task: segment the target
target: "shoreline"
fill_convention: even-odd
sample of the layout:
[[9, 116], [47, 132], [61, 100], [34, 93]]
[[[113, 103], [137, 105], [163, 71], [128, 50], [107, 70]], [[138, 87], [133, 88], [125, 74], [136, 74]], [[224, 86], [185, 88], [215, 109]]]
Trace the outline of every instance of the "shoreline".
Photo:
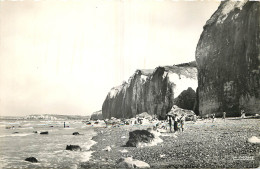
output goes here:
[[[103, 127], [99, 127], [93, 128], [97, 135], [92, 137], [92, 140], [96, 142], [88, 151], [93, 151], [89, 160], [89, 161], [81, 163], [81, 168], [118, 168], [119, 159], [131, 157], [149, 164], [151, 168], [242, 168], [255, 168], [259, 167], [260, 156], [259, 158], [260, 147], [259, 144], [253, 144], [248, 142], [248, 138], [253, 136], [260, 137], [259, 129], [260, 119], [247, 119], [235, 120], [227, 118], [226, 120], [218, 119], [214, 122], [208, 121], [187, 122], [185, 128], [186, 126], [184, 133], [180, 132], [176, 135], [169, 133], [164, 133], [159, 136], [163, 141], [163, 142], [153, 146], [139, 147], [123, 147], [128, 140], [128, 132], [139, 129], [146, 129], [152, 126], [133, 125], [107, 128]], [[104, 150], [108, 145], [111, 149], [111, 151], [106, 151]], [[247, 157], [249, 160], [242, 160]]]

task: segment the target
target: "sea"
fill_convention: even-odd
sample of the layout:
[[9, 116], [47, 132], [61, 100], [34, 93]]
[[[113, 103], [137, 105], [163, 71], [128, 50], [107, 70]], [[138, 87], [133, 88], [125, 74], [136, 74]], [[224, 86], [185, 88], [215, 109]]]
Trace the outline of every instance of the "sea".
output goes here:
[[[79, 120], [66, 120], [68, 121], [60, 120], [0, 120], [0, 168], [80, 168], [80, 163], [88, 161], [91, 156], [92, 151], [89, 150], [91, 146], [96, 143], [91, 138], [97, 134], [94, 131], [93, 127], [87, 125]], [[80, 151], [72, 151], [66, 150], [66, 145], [78, 145], [83, 149]], [[24, 160], [29, 157], [35, 157], [38, 161], [38, 163], [31, 163]], [[44, 135], [39, 133], [44, 131], [48, 131], [48, 134]], [[81, 135], [72, 135], [74, 132], [79, 132]], [[66, 126], [64, 129], [64, 121]]]

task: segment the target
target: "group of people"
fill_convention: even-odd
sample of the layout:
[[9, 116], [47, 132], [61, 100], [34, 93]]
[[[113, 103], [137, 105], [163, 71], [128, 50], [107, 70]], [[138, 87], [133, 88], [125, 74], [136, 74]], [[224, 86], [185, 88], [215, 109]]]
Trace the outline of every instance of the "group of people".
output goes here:
[[172, 131], [172, 125], [174, 129], [174, 132], [176, 132], [180, 130], [183, 132], [184, 130], [185, 117], [183, 113], [179, 119], [178, 120], [177, 115], [172, 115], [168, 114], [167, 116], [167, 120], [169, 124], [170, 130], [171, 133]]
[[[241, 111], [241, 118], [245, 118], [245, 112], [242, 108]], [[226, 118], [226, 113], [224, 110], [222, 118], [224, 121]], [[215, 114], [213, 114], [211, 115], [212, 119], [212, 122], [214, 122], [215, 118]], [[209, 118], [208, 114], [207, 116], [206, 114], [206, 118]]]

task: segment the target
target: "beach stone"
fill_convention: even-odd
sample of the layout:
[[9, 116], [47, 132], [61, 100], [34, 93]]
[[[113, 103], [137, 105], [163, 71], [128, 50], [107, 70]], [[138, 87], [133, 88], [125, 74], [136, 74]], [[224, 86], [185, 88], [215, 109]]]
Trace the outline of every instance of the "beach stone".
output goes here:
[[79, 132], [75, 132], [71, 135], [80, 135]]
[[81, 147], [77, 145], [67, 145], [66, 148], [66, 150], [75, 151], [81, 151]]
[[259, 144], [260, 143], [260, 139], [258, 137], [254, 136], [253, 136], [249, 138], [248, 141], [248, 142], [256, 144]]
[[46, 132], [40, 132], [40, 134], [48, 134], [48, 131], [44, 131]]
[[120, 158], [117, 162], [116, 167], [119, 168], [134, 168], [133, 164], [127, 163], [124, 158]]
[[126, 147], [137, 147], [138, 143], [142, 143], [141, 142], [145, 143], [149, 143], [154, 139], [154, 135], [148, 131], [146, 130], [134, 130], [136, 131], [129, 132], [129, 139], [126, 144]]
[[26, 161], [34, 163], [37, 163], [39, 161], [34, 157], [29, 157], [24, 160]]
[[150, 165], [149, 164], [142, 161], [137, 160], [132, 158], [133, 157], [128, 157], [126, 158], [121, 158], [115, 163], [117, 163], [116, 166], [118, 168], [150, 168]]
[[110, 146], [105, 147], [103, 150], [106, 151], [111, 151], [112, 150]]

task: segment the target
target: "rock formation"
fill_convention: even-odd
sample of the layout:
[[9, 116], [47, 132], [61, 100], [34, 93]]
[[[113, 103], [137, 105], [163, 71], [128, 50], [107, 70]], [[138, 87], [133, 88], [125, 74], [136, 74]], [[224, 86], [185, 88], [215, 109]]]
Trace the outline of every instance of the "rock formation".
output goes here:
[[72, 135], [80, 135], [79, 132], [73, 132]]
[[211, 17], [207, 22], [202, 33], [196, 49], [196, 59], [198, 66], [198, 84], [199, 110], [201, 115], [203, 116], [207, 114], [216, 113], [216, 116], [221, 116], [223, 111], [227, 112], [227, 116], [238, 116], [243, 108], [247, 114], [254, 114], [260, 112], [260, 74], [259, 76], [260, 67], [260, 2], [246, 1], [223, 1], [220, 5], [216, 12]]
[[45, 135], [43, 134], [48, 134], [48, 131], [43, 131], [45, 132], [40, 132], [40, 134]]
[[103, 117], [101, 109], [100, 111], [97, 111], [92, 114], [90, 119], [93, 120], [103, 120]]
[[186, 90], [185, 90], [182, 92], [180, 94], [174, 101], [174, 105], [178, 105], [178, 107], [183, 108], [190, 110], [193, 110], [195, 105], [194, 106], [194, 101], [196, 98], [196, 92], [190, 87]]
[[[191, 90], [196, 90], [197, 86], [197, 70], [195, 62], [190, 63], [185, 64], [170, 66], [158, 67], [154, 70], [137, 70], [132, 77], [129, 78], [128, 83], [126, 82], [120, 86], [112, 88], [108, 94], [103, 104], [102, 109], [102, 113], [104, 118], [109, 118], [113, 117], [120, 118], [129, 118], [134, 117], [138, 114], [145, 112], [151, 115], [156, 115], [158, 118], [163, 119], [165, 118], [167, 113], [173, 107], [174, 101], [180, 94], [182, 95], [181, 96], [176, 103], [179, 107], [186, 109], [193, 109], [195, 101], [196, 95], [193, 94], [196, 92]], [[187, 101], [182, 100], [191, 93], [192, 94]], [[181, 94], [185, 90], [187, 90], [188, 94], [182, 94]], [[188, 107], [182, 103], [189, 102]]]
[[76, 145], [67, 145], [66, 148], [66, 150], [75, 151], [81, 151], [82, 150], [80, 146]]
[[129, 132], [129, 139], [126, 144], [125, 146], [128, 147], [137, 147], [139, 143], [149, 143], [153, 141], [154, 137], [154, 135], [148, 131], [146, 130], [134, 130], [136, 131]]
[[24, 160], [26, 161], [34, 163], [37, 163], [39, 161], [34, 157], [29, 157]]

